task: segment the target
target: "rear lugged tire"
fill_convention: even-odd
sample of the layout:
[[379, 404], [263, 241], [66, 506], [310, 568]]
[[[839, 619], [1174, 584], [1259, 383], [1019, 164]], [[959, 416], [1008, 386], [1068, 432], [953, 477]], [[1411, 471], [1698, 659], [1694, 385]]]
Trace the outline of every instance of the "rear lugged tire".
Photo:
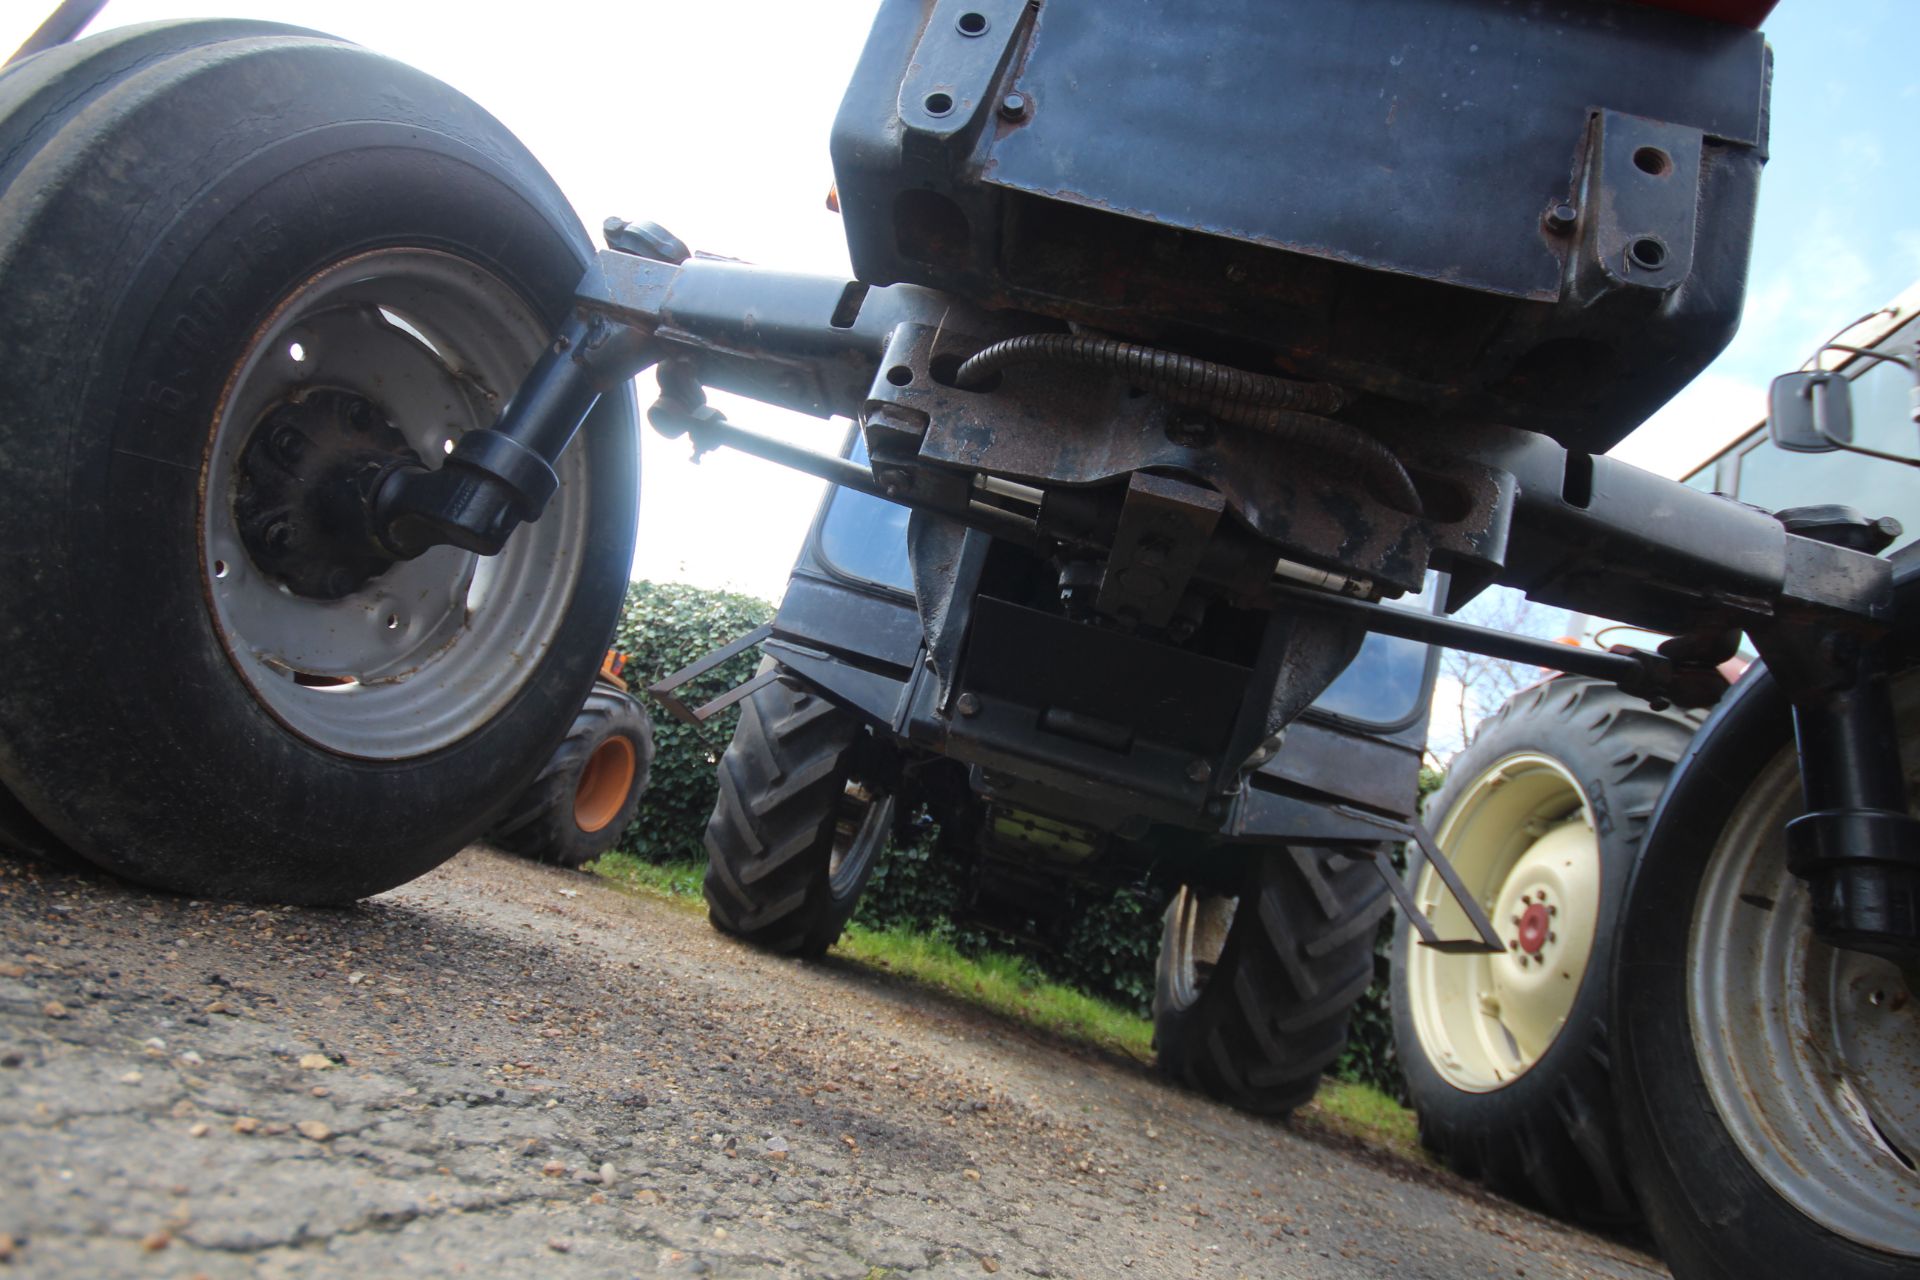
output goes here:
[[1387, 905], [1387, 890], [1370, 860], [1301, 847], [1253, 851], [1217, 960], [1208, 963], [1203, 944], [1197, 957], [1180, 936], [1183, 909], [1224, 921], [1223, 901], [1184, 887], [1169, 908], [1157, 970], [1154, 1015], [1157, 1062], [1163, 1073], [1220, 1101], [1260, 1114], [1284, 1115], [1312, 1100], [1322, 1074], [1345, 1049], [1350, 1011], [1373, 980], [1373, 940]]
[[[1505, 936], [1518, 943], [1523, 911], [1556, 929], [1494, 958], [1422, 951], [1405, 919], [1396, 922], [1391, 999], [1397, 1051], [1424, 1143], [1458, 1173], [1479, 1179], [1498, 1193], [1588, 1225], [1622, 1224], [1638, 1218], [1613, 1107], [1607, 1044], [1608, 979], [1615, 926], [1658, 799], [1694, 731], [1695, 721], [1679, 711], [1658, 712], [1611, 684], [1565, 675], [1521, 691], [1482, 724], [1471, 744], [1450, 763], [1445, 783], [1426, 805], [1426, 823]], [[1413, 849], [1407, 876], [1418, 896], [1439, 902], [1442, 933], [1465, 932], [1465, 920], [1435, 886], [1421, 884], [1425, 860]], [[1518, 1026], [1523, 1001], [1546, 1002], [1535, 1021], [1558, 1028], [1542, 1049], [1505, 1030], [1505, 1019]]]
[[580, 868], [612, 848], [634, 818], [646, 789], [654, 750], [650, 717], [637, 699], [617, 689], [597, 684], [576, 716], [567, 736], [489, 837], [500, 849], [567, 868]]
[[[249, 525], [254, 464], [292, 476], [276, 492], [299, 492], [302, 427], [284, 438], [263, 425], [282, 411], [345, 436], [341, 421], [388, 428], [422, 457], [437, 459], [453, 435], [488, 424], [567, 313], [592, 247], [559, 189], [501, 124], [447, 86], [362, 48], [307, 31], [257, 22], [161, 23], [109, 32], [35, 55], [0, 74], [0, 485], [0, 781], [37, 825], [89, 861], [143, 884], [201, 896], [338, 904], [419, 876], [485, 831], [560, 741], [606, 648], [630, 566], [638, 483], [632, 393], [605, 396], [560, 464], [561, 489], [544, 514], [483, 565], [445, 548], [346, 582], [345, 594], [277, 590], [285, 576], [258, 549], [311, 526], [293, 506]], [[436, 592], [404, 594], [401, 585], [426, 576]]]
[[720, 930], [782, 955], [820, 956], [838, 939], [884, 846], [892, 822], [893, 800], [864, 764], [874, 750], [863, 725], [856, 718], [790, 677], [765, 685], [743, 701], [740, 721], [718, 767], [718, 798], [704, 838], [709, 860], [704, 886], [711, 922]]

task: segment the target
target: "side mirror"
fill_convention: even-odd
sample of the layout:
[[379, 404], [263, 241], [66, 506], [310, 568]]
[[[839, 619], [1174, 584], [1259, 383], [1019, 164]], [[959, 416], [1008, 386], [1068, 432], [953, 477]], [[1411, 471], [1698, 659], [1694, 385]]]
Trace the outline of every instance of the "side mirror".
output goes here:
[[1832, 371], [1817, 370], [1791, 373], [1775, 378], [1770, 386], [1768, 428], [1772, 443], [1783, 450], [1811, 453], [1832, 451], [1853, 441], [1849, 380]]

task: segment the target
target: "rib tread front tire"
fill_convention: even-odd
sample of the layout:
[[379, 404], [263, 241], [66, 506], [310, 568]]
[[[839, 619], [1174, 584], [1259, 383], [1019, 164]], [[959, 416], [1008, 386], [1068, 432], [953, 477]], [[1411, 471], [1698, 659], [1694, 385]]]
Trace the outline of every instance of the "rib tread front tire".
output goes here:
[[[203, 487], [227, 392], [277, 308], [329, 268], [392, 250], [453, 257], [515, 298], [537, 347], [566, 313], [593, 248], [558, 188], [500, 123], [447, 86], [370, 51], [301, 29], [261, 23], [181, 22], [109, 32], [35, 55], [0, 75], [0, 475], [9, 492], [0, 521], [0, 781], [40, 826], [88, 861], [142, 884], [192, 895], [308, 904], [347, 902], [417, 877], [484, 832], [561, 738], [607, 646], [630, 567], [637, 471], [631, 391], [603, 397], [572, 446], [589, 452], [584, 482], [564, 489], [545, 518], [586, 510], [581, 561], [564, 604], [522, 653], [524, 676], [454, 736], [404, 758], [333, 750], [292, 730], [248, 686], [214, 616], [212, 579], [222, 575], [199, 546], [203, 507], [231, 499]], [[413, 676], [423, 714], [458, 721], [464, 686]]]

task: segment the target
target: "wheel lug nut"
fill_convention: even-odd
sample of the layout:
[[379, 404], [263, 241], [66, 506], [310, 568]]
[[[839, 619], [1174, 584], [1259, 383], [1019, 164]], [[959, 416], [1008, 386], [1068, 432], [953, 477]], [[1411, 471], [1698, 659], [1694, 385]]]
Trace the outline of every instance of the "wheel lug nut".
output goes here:
[[1553, 943], [1557, 942], [1557, 934], [1550, 931], [1547, 936], [1547, 943]]
[[1549, 916], [1557, 916], [1557, 906], [1548, 906], [1548, 912]]

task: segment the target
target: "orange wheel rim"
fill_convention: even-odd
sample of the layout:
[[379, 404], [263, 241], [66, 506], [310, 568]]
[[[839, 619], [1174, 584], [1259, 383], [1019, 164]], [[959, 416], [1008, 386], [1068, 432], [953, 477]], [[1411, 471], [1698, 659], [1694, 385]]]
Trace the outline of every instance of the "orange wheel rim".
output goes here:
[[616, 736], [607, 739], [594, 750], [581, 774], [575, 795], [575, 823], [585, 832], [596, 832], [608, 826], [619, 814], [625, 803], [637, 772], [637, 756], [632, 744], [627, 738]]

